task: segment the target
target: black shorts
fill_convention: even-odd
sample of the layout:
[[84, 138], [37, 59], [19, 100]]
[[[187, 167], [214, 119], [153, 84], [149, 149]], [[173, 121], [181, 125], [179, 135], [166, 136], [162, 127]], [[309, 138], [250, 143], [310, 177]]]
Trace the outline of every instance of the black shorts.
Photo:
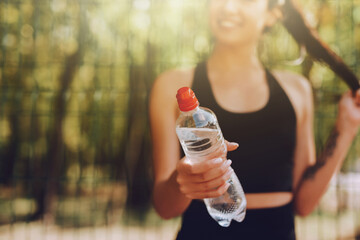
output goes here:
[[183, 215], [182, 224], [181, 228], [177, 236], [176, 240], [199, 240], [206, 239], [204, 240], [215, 239], [219, 240], [234, 239], [257, 240], [292, 240], [296, 239], [294, 225], [294, 212], [292, 203], [279, 207], [251, 210], [247, 210], [244, 221], [240, 223], [232, 221], [230, 227], [221, 227], [216, 221], [211, 218], [206, 209], [205, 204], [201, 201], [194, 200]]

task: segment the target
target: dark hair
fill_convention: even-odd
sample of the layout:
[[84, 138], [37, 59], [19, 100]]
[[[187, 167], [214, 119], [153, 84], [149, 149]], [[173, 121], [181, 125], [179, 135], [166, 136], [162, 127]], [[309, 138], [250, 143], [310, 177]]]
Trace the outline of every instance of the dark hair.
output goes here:
[[339, 56], [333, 51], [323, 42], [319, 38], [315, 30], [307, 24], [301, 12], [294, 2], [294, 0], [283, 0], [280, 5], [278, 0], [269, 0], [269, 9], [279, 5], [283, 15], [283, 20], [282, 22], [284, 26], [297, 42], [301, 45], [305, 47], [310, 56], [316, 60], [327, 64], [337, 75], [343, 79], [350, 88], [354, 91], [360, 88], [359, 81], [355, 74], [354, 74]]

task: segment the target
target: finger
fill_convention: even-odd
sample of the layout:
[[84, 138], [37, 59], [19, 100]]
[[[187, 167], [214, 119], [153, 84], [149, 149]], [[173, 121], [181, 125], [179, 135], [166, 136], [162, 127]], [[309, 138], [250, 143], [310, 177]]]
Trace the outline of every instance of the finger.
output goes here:
[[355, 95], [359, 95], [360, 93], [360, 88], [355, 91]]
[[350, 91], [346, 91], [345, 94], [344, 92], [340, 100], [339, 105], [344, 105], [349, 104], [349, 103], [354, 101], [356, 96], [357, 95], [353, 94], [353, 92], [349, 90]]
[[201, 193], [210, 192], [214, 191], [216, 189], [220, 186], [221, 186], [229, 180], [234, 170], [230, 169], [225, 173], [225, 174], [216, 179], [207, 182], [197, 183], [191, 183], [181, 184], [180, 187], [180, 191], [185, 194]]
[[197, 190], [197, 192], [203, 192], [212, 191], [220, 186], [221, 186], [229, 180], [233, 172], [233, 169], [230, 168], [222, 175], [212, 180], [206, 182], [198, 183], [192, 183], [188, 185], [187, 186], [188, 189]]
[[232, 151], [236, 150], [239, 146], [239, 144], [235, 142], [228, 142], [226, 139], [225, 141], [227, 148], [228, 151]]
[[204, 161], [203, 161], [196, 163], [192, 163], [189, 161], [180, 161], [178, 165], [177, 164], [177, 169], [180, 173], [181, 172], [189, 174], [197, 174], [202, 173], [208, 171], [213, 168], [217, 168], [221, 166], [224, 160], [221, 158], [216, 158]]
[[213, 198], [218, 197], [222, 195], [226, 192], [230, 185], [227, 181], [226, 183], [216, 189], [212, 190], [213, 191], [203, 192], [199, 192], [186, 194], [187, 197], [193, 199], [198, 199]]
[[204, 182], [210, 181], [214, 179], [218, 178], [225, 174], [229, 169], [230, 166], [232, 162], [231, 160], [226, 160], [228, 161], [224, 161], [220, 167], [214, 168], [209, 170], [209, 171], [199, 174], [187, 174], [185, 177], [184, 175], [179, 177], [179, 180], [183, 182], [201, 183]]
[[360, 90], [359, 88], [356, 92], [355, 98], [355, 102], [357, 106], [360, 106]]

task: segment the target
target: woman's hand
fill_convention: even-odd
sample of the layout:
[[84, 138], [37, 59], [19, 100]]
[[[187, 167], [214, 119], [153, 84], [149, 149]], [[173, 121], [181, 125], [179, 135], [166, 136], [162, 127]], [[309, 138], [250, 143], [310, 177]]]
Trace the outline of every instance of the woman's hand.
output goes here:
[[346, 92], [342, 97], [339, 103], [339, 113], [336, 125], [339, 132], [340, 133], [345, 133], [350, 134], [353, 138], [357, 134], [360, 124], [360, 90], [359, 88], [356, 92], [355, 96], [354, 97], [351, 91]]
[[[179, 161], [176, 168], [177, 174], [176, 180], [179, 185], [180, 191], [187, 197], [191, 199], [198, 199], [211, 198], [220, 196], [225, 193], [229, 186], [228, 180], [233, 172], [233, 170], [230, 166], [231, 164], [231, 160], [225, 160], [221, 158], [217, 158], [204, 161], [196, 163], [190, 163], [188, 158], [185, 157]], [[238, 148], [238, 144], [225, 141], [227, 147], [227, 151], [232, 151]]]

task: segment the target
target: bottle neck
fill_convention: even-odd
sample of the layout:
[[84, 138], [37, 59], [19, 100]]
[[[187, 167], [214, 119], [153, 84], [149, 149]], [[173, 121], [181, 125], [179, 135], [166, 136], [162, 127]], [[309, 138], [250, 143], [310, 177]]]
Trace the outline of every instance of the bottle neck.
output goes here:
[[198, 106], [192, 110], [188, 111], [179, 111], [182, 113], [180, 114], [191, 115], [195, 112], [199, 110], [199, 106]]

